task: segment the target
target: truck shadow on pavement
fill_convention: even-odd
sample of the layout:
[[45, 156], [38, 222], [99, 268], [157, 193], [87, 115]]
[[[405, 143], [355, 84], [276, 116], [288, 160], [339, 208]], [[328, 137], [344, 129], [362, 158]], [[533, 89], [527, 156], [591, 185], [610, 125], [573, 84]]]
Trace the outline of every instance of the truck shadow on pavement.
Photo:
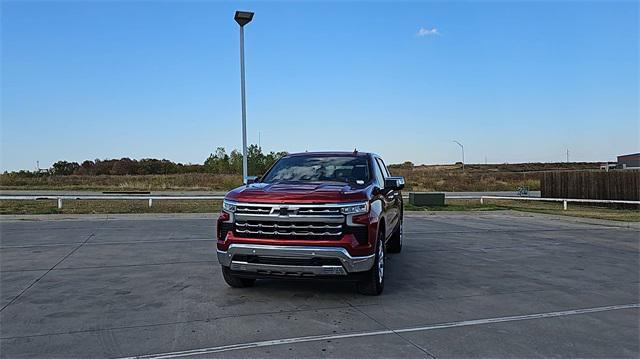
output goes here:
[[[356, 282], [342, 279], [287, 278], [275, 279], [269, 278], [259, 279], [253, 287], [240, 289], [240, 291], [249, 291], [255, 294], [273, 295], [284, 294], [293, 294], [289, 297], [304, 299], [323, 297], [329, 298], [334, 295], [341, 298], [348, 297], [368, 297], [357, 293], [356, 288]], [[394, 266], [400, 266], [400, 254], [393, 255], [387, 255], [388, 262], [386, 268], [385, 287], [384, 291], [381, 295], [392, 293], [398, 295], [406, 286], [402, 285], [398, 285], [397, 281], [401, 280], [400, 270]], [[233, 290], [235, 295], [235, 289], [227, 288]]]

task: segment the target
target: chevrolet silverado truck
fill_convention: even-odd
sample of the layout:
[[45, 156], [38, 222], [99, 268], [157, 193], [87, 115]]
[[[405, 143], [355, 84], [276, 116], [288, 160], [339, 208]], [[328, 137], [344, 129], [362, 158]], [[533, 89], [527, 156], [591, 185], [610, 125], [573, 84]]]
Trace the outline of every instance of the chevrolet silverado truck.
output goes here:
[[280, 159], [262, 176], [249, 178], [246, 184], [227, 193], [217, 223], [217, 253], [225, 282], [232, 287], [250, 287], [260, 278], [306, 278], [343, 279], [355, 281], [357, 289], [361, 294], [378, 295], [384, 290], [386, 252], [398, 253], [402, 250], [403, 200], [400, 192], [404, 186], [404, 178], [391, 176], [381, 157], [374, 153], [350, 152], [310, 152], [290, 154]]

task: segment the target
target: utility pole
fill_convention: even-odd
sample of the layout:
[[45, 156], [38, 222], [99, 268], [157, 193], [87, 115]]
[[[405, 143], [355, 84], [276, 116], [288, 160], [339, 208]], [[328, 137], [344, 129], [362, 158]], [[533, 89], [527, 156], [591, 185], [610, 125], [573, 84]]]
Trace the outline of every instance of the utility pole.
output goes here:
[[455, 140], [452, 141], [456, 143], [461, 147], [462, 155], [462, 172], [464, 173], [465, 164], [464, 155], [464, 146], [459, 142]]
[[567, 149], [566, 152], [566, 161], [568, 164], [569, 160], [569, 149]]
[[245, 88], [245, 73], [244, 50], [244, 26], [252, 20], [254, 13], [252, 12], [236, 11], [234, 18], [240, 27], [240, 56], [241, 78], [241, 92], [242, 114], [242, 125], [243, 147], [243, 183], [247, 183], [248, 172], [247, 155], [246, 120], [246, 111]]

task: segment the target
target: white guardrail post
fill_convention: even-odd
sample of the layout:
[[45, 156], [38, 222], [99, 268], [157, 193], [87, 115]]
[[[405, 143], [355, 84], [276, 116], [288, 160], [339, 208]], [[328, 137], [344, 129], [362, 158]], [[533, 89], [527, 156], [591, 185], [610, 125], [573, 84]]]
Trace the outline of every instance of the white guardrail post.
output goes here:
[[62, 209], [63, 207], [63, 199], [61, 198], [57, 198], [57, 207], [58, 209]]
[[563, 202], [563, 210], [565, 210], [566, 212], [568, 205], [568, 203], [565, 199]]
[[153, 198], [149, 198], [148, 201], [148, 207], [151, 208], [153, 204]]

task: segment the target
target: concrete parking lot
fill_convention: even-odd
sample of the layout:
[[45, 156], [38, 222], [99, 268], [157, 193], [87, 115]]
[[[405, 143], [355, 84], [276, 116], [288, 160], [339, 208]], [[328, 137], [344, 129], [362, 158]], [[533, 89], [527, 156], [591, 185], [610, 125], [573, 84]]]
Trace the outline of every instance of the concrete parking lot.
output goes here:
[[148, 355], [169, 358], [186, 356], [207, 357], [639, 357], [639, 230], [596, 221], [589, 222], [549, 216], [503, 212], [457, 214], [407, 214], [405, 228], [404, 252], [389, 257], [385, 292], [379, 297], [360, 296], [349, 283], [260, 281], [254, 288], [229, 289], [222, 279], [215, 253], [213, 215], [98, 216], [63, 220], [32, 220], [0, 219], [0, 269], [1, 273], [0, 356], [4, 358], [33, 357], [85, 358]]

